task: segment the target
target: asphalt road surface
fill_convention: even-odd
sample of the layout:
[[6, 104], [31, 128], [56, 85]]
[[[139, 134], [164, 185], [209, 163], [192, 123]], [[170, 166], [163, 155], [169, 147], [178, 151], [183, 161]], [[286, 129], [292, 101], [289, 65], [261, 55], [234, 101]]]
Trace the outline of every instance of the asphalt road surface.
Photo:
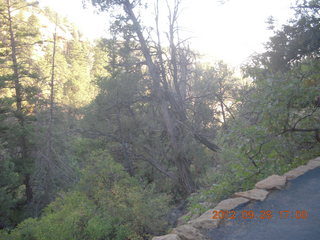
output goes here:
[[289, 182], [284, 190], [271, 192], [266, 200], [262, 202], [254, 202], [247, 205], [238, 207], [235, 211], [228, 214], [229, 218], [234, 215], [235, 219], [225, 219], [218, 229], [211, 230], [207, 233], [210, 239], [215, 240], [320, 240], [320, 168], [317, 168]]

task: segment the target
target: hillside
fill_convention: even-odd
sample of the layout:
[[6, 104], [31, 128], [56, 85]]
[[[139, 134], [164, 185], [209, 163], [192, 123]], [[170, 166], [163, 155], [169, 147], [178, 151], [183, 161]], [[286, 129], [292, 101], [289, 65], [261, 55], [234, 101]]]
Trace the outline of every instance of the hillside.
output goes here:
[[[279, 28], [275, 28], [269, 18], [273, 35], [265, 45], [265, 52], [253, 55], [242, 67], [242, 76], [235, 75], [232, 68], [221, 61], [204, 64], [195, 49], [191, 49], [187, 39], [181, 39], [178, 17], [180, 12], [180, 1], [169, 1], [168, 16], [162, 16], [157, 1], [153, 2], [156, 14], [154, 23], [142, 22], [143, 13], [152, 7], [142, 0], [86, 1], [112, 18], [108, 38], [89, 43], [74, 25], [50, 9], [42, 9], [35, 3], [23, 0], [0, 0], [0, 239], [13, 240], [100, 240], [104, 239], [127, 240], [142, 240], [165, 234], [177, 224], [197, 217], [235, 192], [251, 190], [255, 183], [273, 174], [281, 175], [320, 154], [320, 103], [319, 18], [320, 0], [297, 1], [295, 17]], [[165, 30], [159, 27], [161, 18], [169, 19]]]

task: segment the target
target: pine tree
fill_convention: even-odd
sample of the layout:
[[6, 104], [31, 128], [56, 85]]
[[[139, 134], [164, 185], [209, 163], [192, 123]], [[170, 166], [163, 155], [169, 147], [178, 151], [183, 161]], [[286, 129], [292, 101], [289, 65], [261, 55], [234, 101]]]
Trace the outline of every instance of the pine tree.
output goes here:
[[1, 102], [3, 103], [1, 112], [4, 131], [4, 134], [0, 136], [2, 140], [8, 148], [9, 153], [12, 157], [9, 166], [14, 166], [13, 170], [19, 177], [20, 182], [16, 184], [15, 189], [22, 186], [25, 190], [23, 196], [17, 204], [16, 208], [23, 209], [30, 204], [33, 198], [33, 191], [31, 181], [31, 177], [33, 169], [33, 163], [32, 150], [33, 146], [32, 139], [32, 131], [33, 113], [35, 104], [36, 96], [39, 91], [37, 84], [39, 80], [34, 60], [31, 57], [34, 51], [34, 47], [39, 43], [37, 18], [32, 14], [26, 14], [26, 10], [33, 7], [34, 3], [18, 0], [3, 0], [0, 2], [1, 22], [2, 22], [0, 34], [1, 41], [0, 52], [0, 74], [1, 84], [0, 92]]

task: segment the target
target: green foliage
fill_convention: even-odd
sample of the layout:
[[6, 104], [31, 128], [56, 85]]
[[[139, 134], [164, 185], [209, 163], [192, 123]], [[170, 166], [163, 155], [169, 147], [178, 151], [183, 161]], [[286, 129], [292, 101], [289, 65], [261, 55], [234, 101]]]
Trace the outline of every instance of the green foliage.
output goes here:
[[[8, 152], [8, 150], [2, 142], [0, 142], [0, 177], [1, 181], [0, 188], [0, 221], [1, 227], [9, 226], [13, 223], [12, 219], [15, 214], [15, 206], [19, 199], [17, 196], [22, 193], [18, 190], [21, 183], [19, 183], [19, 174], [15, 170], [14, 165]], [[16, 220], [18, 219], [13, 219]]]
[[120, 164], [113, 162], [108, 153], [99, 151], [92, 154], [90, 164], [83, 172], [83, 177], [80, 182], [80, 188], [90, 196], [93, 196], [94, 200], [101, 209], [100, 210], [104, 211], [113, 219], [119, 219], [120, 221], [130, 225], [130, 229], [142, 236], [143, 232], [160, 232], [164, 226], [163, 218], [165, 215], [168, 202], [168, 198], [163, 195], [155, 194], [152, 186], [147, 186], [143, 188], [135, 178], [130, 177]]
[[165, 224], [163, 217], [165, 216], [168, 202], [168, 198], [164, 195], [156, 194], [153, 188], [149, 186], [142, 188], [138, 181], [127, 174], [121, 165], [113, 161], [108, 153], [104, 151], [96, 151], [87, 159], [90, 163], [82, 172], [81, 180], [74, 191], [64, 193], [47, 207], [39, 219], [28, 219], [23, 222], [16, 228], [12, 232], [9, 239], [20, 240], [24, 240], [31, 239], [35, 240], [84, 239], [100, 240], [105, 239], [115, 239], [120, 240], [131, 239], [138, 240], [143, 239], [152, 233], [157, 234], [164, 230]]
[[[189, 208], [193, 214], [201, 214], [208, 207], [238, 191], [248, 190], [259, 180], [272, 174], [282, 174], [319, 154], [320, 105], [319, 16], [319, 0], [301, 2], [298, 6], [296, 18], [275, 33], [267, 45], [266, 52], [255, 56], [243, 69], [247, 79], [247, 86], [234, 76], [231, 69], [221, 62], [210, 65], [197, 64], [193, 52], [179, 44], [164, 49], [146, 40], [153, 63], [162, 72], [157, 86], [141, 52], [136, 50], [142, 45], [133, 36], [137, 33], [128, 19], [119, 15], [111, 28], [112, 39], [103, 39], [94, 46], [83, 40], [77, 30], [66, 19], [62, 19], [49, 9], [42, 12], [59, 29], [69, 29], [68, 37], [58, 35], [53, 82], [51, 86], [53, 48], [52, 39], [41, 39], [39, 35], [41, 28], [35, 15], [26, 14], [28, 9], [20, 8], [13, 17], [13, 31], [18, 51], [16, 55], [22, 102], [22, 111], [17, 111], [17, 79], [12, 63], [12, 47], [10, 43], [9, 26], [4, 9], [6, 2], [0, 1], [0, 36], [2, 40], [0, 47], [0, 226], [0, 239], [13, 240], [92, 240], [141, 240], [164, 232], [168, 226], [165, 221], [169, 207], [185, 196], [181, 189], [180, 168], [199, 187], [197, 192], [189, 197]], [[96, 0], [91, 2], [103, 11], [122, 6], [127, 13], [134, 7], [139, 6], [140, 1], [115, 0], [111, 1]], [[222, 150], [214, 154], [198, 142], [200, 136], [217, 143]], [[32, 202], [27, 198], [27, 186], [32, 186]], [[26, 1], [18, 0], [18, 6]], [[185, 169], [176, 163], [185, 164]]]
[[223, 129], [219, 133], [219, 141], [223, 149], [219, 156], [221, 160], [219, 169], [209, 170], [209, 174], [202, 181], [209, 187], [201, 191], [197, 197], [191, 200], [191, 208], [196, 207], [198, 202], [215, 202], [227, 197], [234, 192], [251, 188], [255, 182], [267, 176], [274, 174], [280, 175], [314, 157], [319, 155], [319, 139], [320, 120], [319, 105], [315, 104], [315, 99], [319, 98], [320, 83], [318, 51], [319, 46], [315, 37], [318, 33], [318, 27], [319, 21], [317, 9], [319, 1], [310, 1], [300, 5], [297, 9], [297, 19], [292, 20], [289, 25], [284, 25], [282, 29], [276, 32], [267, 45], [267, 51], [254, 57], [251, 62], [244, 67], [245, 74], [251, 78], [251, 83], [241, 89], [238, 107], [234, 118], [228, 122], [228, 129]]
[[[43, 207], [47, 205], [49, 201], [55, 197], [56, 192], [70, 186], [74, 182], [73, 170], [69, 160], [73, 158], [69, 150], [72, 137], [70, 132], [75, 126], [76, 118], [80, 118], [76, 110], [87, 104], [93, 99], [95, 92], [91, 79], [91, 72], [93, 57], [90, 52], [92, 47], [88, 42], [80, 40], [76, 30], [65, 20], [56, 19], [50, 11], [47, 12], [49, 16], [38, 14], [42, 11], [34, 4], [23, 0], [13, 1], [4, 1], [0, 0], [0, 36], [1, 40], [0, 49], [0, 142], [5, 148], [6, 153], [4, 169], [8, 170], [7, 174], [13, 173], [18, 176], [12, 176], [12, 184], [5, 177], [0, 185], [7, 192], [2, 195], [8, 200], [2, 206], [10, 205], [3, 216], [7, 219], [0, 219], [1, 228], [6, 227], [11, 227], [19, 222], [25, 217], [38, 215]], [[52, 22], [46, 23], [54, 25], [55, 19], [58, 23], [58, 35], [57, 50], [55, 58], [55, 76], [53, 90], [53, 122], [50, 127], [52, 133], [49, 141], [48, 129], [51, 87], [48, 81], [51, 77], [53, 48], [51, 30], [40, 24], [38, 16], [42, 19], [50, 18]], [[7, 10], [7, 4], [11, 4], [9, 9], [13, 12], [10, 23]], [[67, 35], [66, 28], [74, 38], [65, 39], [62, 33]], [[48, 141], [52, 142], [50, 151], [48, 151]], [[48, 191], [46, 184], [50, 180], [50, 186]], [[15, 56], [17, 64], [12, 63]], [[6, 198], [12, 195], [12, 199]]]
[[[55, 82], [54, 91], [55, 102], [60, 106], [76, 109], [83, 107], [91, 102], [95, 96], [96, 90], [92, 82], [91, 70], [93, 63], [93, 59], [91, 55], [91, 52], [93, 48], [89, 43], [78, 39], [64, 40], [58, 37], [57, 43], [59, 47], [56, 49], [55, 62]], [[44, 45], [42, 50], [44, 51], [45, 55], [37, 60], [41, 70], [41, 74], [44, 79], [51, 79], [51, 72], [52, 56], [53, 50], [51, 45]], [[50, 85], [44, 81], [40, 84], [42, 91], [42, 96], [45, 101], [49, 99], [50, 89]], [[60, 18], [58, 18], [61, 22]]]
[[[1, 187], [2, 196], [7, 199], [7, 202], [1, 202], [2, 207], [8, 207], [2, 211], [0, 222], [1, 228], [6, 227], [11, 227], [29, 214], [25, 203], [30, 200], [30, 176], [34, 168], [34, 160], [31, 156], [32, 148], [34, 147], [33, 128], [34, 119], [33, 114], [37, 99], [37, 94], [41, 91], [36, 84], [40, 81], [37, 71], [34, 59], [30, 57], [34, 54], [34, 50], [39, 38], [39, 23], [36, 16], [32, 14], [26, 14], [30, 6], [26, 1], [20, 0], [15, 1], [0, 1], [0, 36], [1, 40], [0, 51], [0, 77], [1, 81], [0, 88], [0, 101], [1, 105], [0, 109], [0, 135], [1, 167], [5, 172], [2, 174]], [[6, 174], [12, 181], [8, 181]]]

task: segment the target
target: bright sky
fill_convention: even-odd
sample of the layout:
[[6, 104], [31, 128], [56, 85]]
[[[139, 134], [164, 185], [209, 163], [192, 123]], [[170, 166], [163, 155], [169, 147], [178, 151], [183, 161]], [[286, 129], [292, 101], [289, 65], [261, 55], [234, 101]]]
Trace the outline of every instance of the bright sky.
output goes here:
[[[267, 29], [266, 19], [271, 15], [276, 19], [278, 24], [286, 23], [289, 17], [293, 16], [293, 12], [290, 8], [295, 2], [295, 0], [231, 0], [225, 1], [225, 4], [219, 4], [219, 0], [183, 0], [183, 9], [179, 23], [184, 31], [185, 36], [192, 37], [191, 42], [191, 46], [202, 54], [206, 55], [206, 59], [211, 60], [222, 60], [235, 67], [239, 66], [242, 63], [253, 53], [263, 51], [263, 45], [268, 39], [271, 34]], [[49, 6], [61, 14], [66, 16], [73, 22], [78, 25], [82, 32], [92, 39], [101, 36], [106, 32], [107, 24], [109, 20], [107, 16], [97, 16], [92, 13], [92, 10], [84, 10], [82, 7], [82, 0], [38, 0], [42, 6]], [[174, 0], [167, 0], [170, 2]]]

